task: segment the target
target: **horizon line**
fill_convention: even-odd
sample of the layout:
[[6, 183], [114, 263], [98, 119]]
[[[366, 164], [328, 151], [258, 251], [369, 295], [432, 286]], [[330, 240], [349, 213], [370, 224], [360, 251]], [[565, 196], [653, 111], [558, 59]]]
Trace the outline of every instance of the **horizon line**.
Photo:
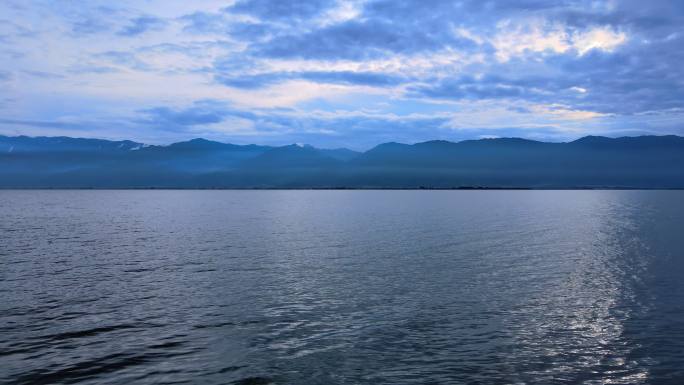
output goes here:
[[298, 142], [279, 145], [273, 145], [253, 143], [241, 144], [197, 137], [166, 144], [150, 144], [129, 139], [113, 139], [98, 137], [75, 137], [63, 135], [53, 136], [40, 135], [36, 136], [26, 135], [10, 135], [0, 134], [0, 137], [11, 138], [50, 139], [55, 139], [59, 138], [85, 140], [99, 140], [113, 142], [130, 142], [147, 147], [168, 147], [177, 144], [201, 140], [208, 142], [238, 146], [256, 146], [278, 148], [290, 146], [311, 147], [321, 150], [340, 150], [344, 149], [356, 152], [365, 152], [382, 145], [394, 144], [410, 146], [433, 142], [445, 142], [455, 144], [476, 141], [481, 141], [513, 139], [538, 143], [557, 144], [567, 144], [588, 138], [600, 138], [612, 140], [627, 139], [650, 137], [657, 137], [662, 138], [669, 137], [684, 138], [684, 136], [673, 134], [666, 134], [662, 135], [652, 134], [648, 134], [632, 136], [615, 136], [593, 135], [585, 135], [569, 141], [546, 141], [521, 137], [509, 136], [477, 138], [454, 141], [446, 139], [432, 139], [410, 143], [406, 143], [393, 141], [382, 142], [370, 147], [366, 150], [354, 150], [347, 147], [318, 147], [305, 143]]

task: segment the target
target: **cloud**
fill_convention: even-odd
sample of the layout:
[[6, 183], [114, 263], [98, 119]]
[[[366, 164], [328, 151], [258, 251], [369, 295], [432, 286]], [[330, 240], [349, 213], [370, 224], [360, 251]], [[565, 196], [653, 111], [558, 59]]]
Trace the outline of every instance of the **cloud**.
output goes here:
[[451, 47], [466, 49], [476, 47], [476, 43], [466, 37], [451, 35], [434, 34], [414, 28], [401, 28], [390, 22], [383, 20], [367, 21], [352, 20], [326, 27], [316, 31], [298, 35], [284, 35], [276, 37], [264, 43], [255, 45], [251, 48], [255, 55], [274, 58], [333, 59], [342, 59], [361, 60], [394, 54], [429, 52]]
[[[100, 59], [104, 59], [116, 65], [117, 65], [143, 71], [150, 69], [150, 67], [145, 62], [140, 59], [136, 53], [128, 51], [106, 51], [96, 55], [95, 58]], [[104, 67], [94, 66], [94, 68], [107, 68], [106, 66]]]
[[572, 46], [581, 56], [593, 49], [596, 49], [610, 52], [627, 40], [626, 34], [622, 32], [617, 32], [607, 28], [594, 28], [585, 32], [574, 34], [571, 39]]
[[154, 30], [158, 30], [164, 27], [167, 23], [166, 21], [160, 18], [155, 17], [151, 16], [140, 16], [130, 20], [128, 25], [121, 29], [118, 33], [118, 35], [131, 37], [132, 36], [137, 36], [149, 31]]
[[64, 76], [62, 75], [48, 72], [31, 70], [24, 70], [22, 72], [30, 76], [43, 79], [55, 79], [64, 78]]
[[[269, 108], [248, 110], [235, 107], [216, 100], [202, 100], [187, 106], [172, 107], [160, 106], [139, 110], [143, 117], [134, 119], [134, 123], [148, 127], [158, 127], [164, 131], [194, 135], [198, 133], [209, 137], [226, 139], [232, 137], [231, 142], [238, 136], [248, 141], [258, 138], [260, 143], [285, 144], [298, 141], [320, 144], [327, 143], [331, 145], [342, 142], [351, 147], [359, 148], [359, 142], [363, 142], [365, 147], [369, 147], [383, 141], [396, 140], [414, 141], [419, 137], [418, 133], [440, 133], [442, 137], [452, 130], [443, 126], [449, 121], [449, 116], [441, 116], [414, 114], [405, 116], [359, 111], [341, 111], [333, 112], [319, 111], [307, 112], [296, 109], [287, 109]], [[358, 135], [365, 137], [361, 141], [353, 142]], [[397, 134], [397, 130], [404, 130], [403, 134]], [[268, 140], [264, 142], [264, 135], [268, 136]]]
[[216, 33], [227, 32], [229, 23], [227, 18], [223, 13], [200, 12], [194, 12], [183, 16], [179, 19], [186, 24], [184, 26], [184, 31], [192, 33], [201, 34]]
[[289, 22], [296, 20], [309, 19], [320, 14], [325, 10], [335, 6], [336, 2], [329, 0], [296, 0], [282, 1], [260, 0], [238, 0], [235, 4], [225, 9], [225, 12], [248, 15], [266, 21], [279, 21], [286, 20]]
[[608, 27], [595, 27], [585, 30], [571, 30], [566, 26], [558, 24], [546, 25], [542, 22], [534, 21], [528, 21], [514, 25], [507, 21], [499, 24], [499, 31], [490, 41], [496, 51], [496, 58], [501, 61], [507, 61], [517, 55], [521, 55], [547, 52], [552, 54], [565, 53], [572, 50], [581, 56], [593, 49], [612, 51], [628, 39], [624, 32], [615, 31]]
[[110, 134], [116, 130], [159, 138], [198, 134], [253, 137], [253, 141], [335, 141], [356, 147], [394, 137], [406, 141], [472, 135], [547, 135], [557, 137], [593, 132], [680, 132], [684, 98], [684, 32], [684, 2], [672, 1], [520, 0], [514, 1], [448, 0], [334, 0], [292, 1], [254, 0], [183, 2], [121, 0], [117, 3], [27, 2], [8, 0], [0, 3], [0, 54], [13, 59], [0, 62], [0, 80], [7, 99], [12, 99], [12, 113], [0, 125], [29, 133], [38, 130], [73, 132], [86, 126], [66, 126], [78, 121]]
[[72, 32], [77, 35], [88, 35], [106, 31], [110, 29], [110, 24], [102, 22], [102, 20], [96, 19], [91, 17], [76, 21], [72, 25]]
[[412, 86], [408, 88], [409, 96], [418, 97], [424, 96], [432, 98], [457, 100], [468, 99], [492, 99], [521, 97], [535, 93], [532, 89], [509, 82], [497, 77], [489, 77], [481, 79], [477, 79], [467, 76], [459, 78], [442, 80], [430, 85], [424, 85]]
[[404, 77], [378, 72], [335, 71], [304, 71], [300, 72], [275, 72], [244, 76], [229, 77], [227, 76], [217, 75], [216, 80], [222, 84], [235, 88], [254, 89], [261, 88], [284, 82], [291, 80], [305, 80], [318, 83], [338, 84], [347, 85], [356, 85], [380, 87], [398, 85], [405, 81]]
[[128, 16], [126, 11], [114, 6], [80, 6], [76, 3], [71, 4], [69, 3], [62, 2], [58, 3], [49, 3], [47, 11], [59, 15], [63, 15], [71, 30], [72, 35], [76, 37], [86, 37], [91, 35], [105, 33], [110, 31], [115, 28], [119, 20], [125, 20]]
[[143, 122], [157, 125], [188, 126], [204, 125], [218, 123], [224, 120], [228, 113], [219, 109], [199, 105], [178, 110], [167, 107], [158, 107], [141, 110], [139, 111], [149, 118]]
[[16, 119], [0, 118], [0, 124], [9, 125], [29, 126], [34, 127], [64, 128], [67, 129], [83, 129], [87, 127], [83, 123], [79, 122], [53, 121], [28, 120], [22, 119]]

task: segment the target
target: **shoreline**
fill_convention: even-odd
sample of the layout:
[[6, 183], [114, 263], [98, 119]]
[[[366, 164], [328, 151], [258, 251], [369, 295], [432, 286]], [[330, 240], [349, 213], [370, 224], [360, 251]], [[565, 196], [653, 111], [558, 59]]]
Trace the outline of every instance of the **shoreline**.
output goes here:
[[337, 191], [516, 191], [520, 190], [525, 191], [586, 191], [590, 190], [607, 191], [683, 191], [684, 187], [657, 187], [653, 188], [645, 187], [619, 187], [604, 186], [600, 187], [482, 187], [371, 187], [246, 187], [242, 188], [238, 187], [0, 187], [0, 191], [22, 191], [33, 190], [37, 191], [80, 190], [104, 191], [113, 190], [141, 190], [146, 191], [169, 190], [179, 190], [200, 191], [204, 190], [225, 191]]

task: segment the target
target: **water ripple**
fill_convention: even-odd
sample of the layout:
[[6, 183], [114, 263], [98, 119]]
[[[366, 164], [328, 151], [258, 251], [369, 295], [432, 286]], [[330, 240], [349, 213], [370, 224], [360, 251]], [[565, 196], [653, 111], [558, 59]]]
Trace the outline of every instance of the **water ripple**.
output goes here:
[[10, 384], [137, 383], [252, 384], [680, 384], [684, 378], [684, 239], [684, 194], [676, 191], [65, 191], [1, 191], [0, 215], [0, 382]]

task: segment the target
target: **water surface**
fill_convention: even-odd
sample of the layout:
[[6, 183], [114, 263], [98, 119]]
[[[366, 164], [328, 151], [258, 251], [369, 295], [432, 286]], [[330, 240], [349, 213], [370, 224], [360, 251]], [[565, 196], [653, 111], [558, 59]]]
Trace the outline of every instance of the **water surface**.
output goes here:
[[11, 384], [269, 384], [684, 384], [684, 192], [672, 191], [0, 191], [0, 364], [0, 382]]

